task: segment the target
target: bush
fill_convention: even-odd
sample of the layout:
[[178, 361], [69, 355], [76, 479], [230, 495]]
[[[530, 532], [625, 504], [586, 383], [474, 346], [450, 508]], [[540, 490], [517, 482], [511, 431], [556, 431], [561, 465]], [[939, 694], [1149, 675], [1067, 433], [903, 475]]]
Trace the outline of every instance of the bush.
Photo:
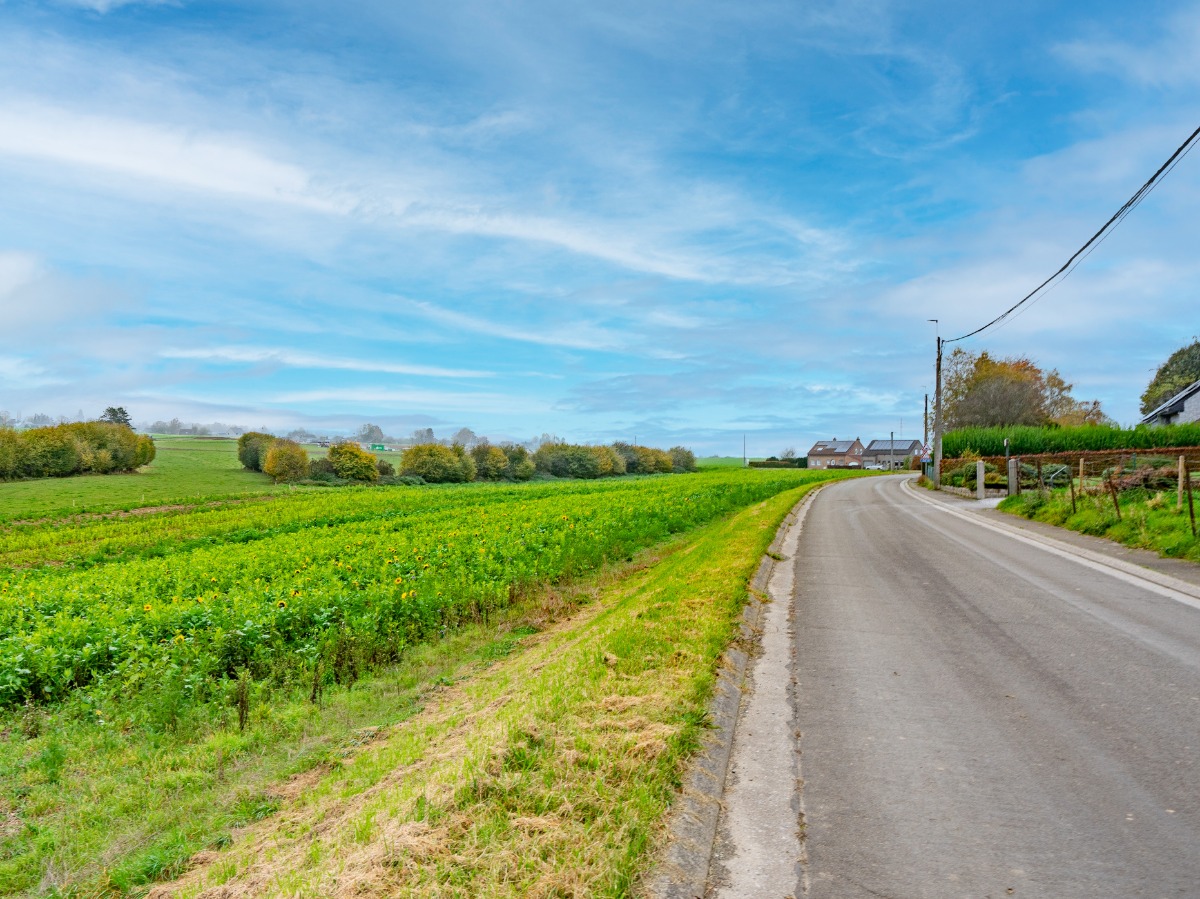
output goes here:
[[309, 462], [309, 477], [314, 480], [328, 482], [339, 480], [333, 466], [333, 464], [326, 456], [321, 458], [313, 459]]
[[0, 429], [0, 481], [24, 478], [63, 477], [86, 473], [102, 474], [132, 471], [153, 460], [155, 449], [152, 439], [144, 435], [138, 435], [123, 425], [101, 422], [80, 422], [32, 429], [24, 432], [18, 432], [10, 428]]
[[625, 459], [614, 447], [604, 446], [575, 445], [563, 443], [549, 443], [541, 446], [534, 454], [533, 459], [536, 470], [560, 477], [590, 479], [627, 473]]
[[262, 471], [266, 453], [272, 443], [276, 439], [273, 435], [261, 432], [247, 432], [238, 438], [237, 445], [238, 458], [244, 468], [253, 471]]
[[380, 475], [376, 457], [361, 448], [358, 444], [350, 442], [341, 442], [330, 447], [328, 457], [335, 473], [339, 478], [352, 481], [371, 482], [378, 480]]
[[[625, 473], [651, 474], [656, 473], [669, 473], [674, 470], [673, 458], [671, 453], [654, 448], [617, 442], [612, 445], [611, 449], [621, 456], [625, 464]], [[689, 451], [681, 447], [674, 448], [691, 457], [691, 468], [686, 470], [695, 470], [695, 460]]]
[[404, 453], [401, 460], [401, 475], [420, 477], [424, 483], [463, 483], [474, 479], [476, 472], [474, 460], [469, 456], [461, 445], [449, 447], [434, 443], [412, 445]]
[[509, 464], [508, 456], [502, 448], [484, 443], [480, 443], [471, 449], [471, 456], [476, 466], [476, 476], [477, 480], [497, 481], [504, 478]]
[[681, 446], [676, 446], [671, 448], [667, 451], [670, 456], [672, 464], [672, 470], [676, 472], [695, 472], [697, 469], [695, 455], [691, 450]]
[[500, 446], [505, 455], [507, 462], [504, 475], [506, 479], [514, 481], [527, 481], [532, 478], [536, 470], [534, 463], [524, 446], [508, 443]]
[[301, 445], [292, 440], [280, 439], [273, 442], [267, 450], [262, 468], [263, 472], [273, 478], [275, 482], [292, 482], [304, 479], [309, 473], [309, 464], [308, 455]]
[[381, 478], [387, 477], [391, 477], [395, 475], [395, 467], [391, 462], [383, 459], [378, 459], [376, 466], [378, 472]]

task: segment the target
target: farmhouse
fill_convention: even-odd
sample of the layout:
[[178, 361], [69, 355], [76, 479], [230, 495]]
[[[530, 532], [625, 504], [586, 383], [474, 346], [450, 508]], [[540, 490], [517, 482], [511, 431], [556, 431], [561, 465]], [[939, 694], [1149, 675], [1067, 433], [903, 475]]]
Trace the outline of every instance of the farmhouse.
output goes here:
[[871, 441], [862, 454], [862, 463], [864, 468], [882, 470], [903, 468], [907, 458], [920, 454], [922, 447], [921, 441], [916, 440], [897, 438], [890, 438]]
[[852, 441], [839, 441], [835, 437], [832, 441], [817, 441], [809, 451], [807, 457], [808, 469], [845, 468], [861, 468], [864, 446], [857, 437]]
[[1179, 424], [1200, 421], [1200, 379], [1159, 406], [1142, 419], [1143, 424], [1156, 425]]

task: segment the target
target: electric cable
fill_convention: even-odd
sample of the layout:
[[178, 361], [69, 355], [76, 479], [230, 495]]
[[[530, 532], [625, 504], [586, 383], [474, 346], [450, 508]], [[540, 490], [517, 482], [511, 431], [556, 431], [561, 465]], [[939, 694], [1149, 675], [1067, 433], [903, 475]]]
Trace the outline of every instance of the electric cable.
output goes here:
[[1157, 185], [1195, 146], [1200, 135], [1199, 126], [1159, 168], [1113, 215], [1107, 222], [1054, 273], [1024, 297], [1000, 315], [979, 328], [955, 338], [942, 340], [942, 343], [952, 343], [974, 336], [1003, 321], [1040, 293], [1055, 280], [1070, 274], [1108, 235]]

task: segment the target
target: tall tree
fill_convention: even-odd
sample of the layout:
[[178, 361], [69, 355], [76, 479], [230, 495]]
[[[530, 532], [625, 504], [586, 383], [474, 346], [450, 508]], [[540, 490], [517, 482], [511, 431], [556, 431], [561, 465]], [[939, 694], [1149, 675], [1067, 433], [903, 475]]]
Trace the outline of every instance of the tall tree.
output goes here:
[[132, 428], [132, 422], [131, 417], [124, 407], [116, 407], [110, 406], [105, 409], [99, 420], [105, 422], [121, 425]]
[[1200, 379], [1200, 339], [1195, 339], [1192, 343], [1177, 350], [1158, 369], [1141, 397], [1141, 411], [1144, 416], [1185, 388]]
[[1071, 395], [1072, 385], [1066, 382], [1056, 370], [1044, 371], [1027, 357], [994, 358], [986, 351], [976, 354], [957, 348], [947, 360], [943, 381], [943, 393], [947, 428], [1058, 424], [1067, 425], [1098, 424], [1106, 420], [1098, 401], [1078, 401]]

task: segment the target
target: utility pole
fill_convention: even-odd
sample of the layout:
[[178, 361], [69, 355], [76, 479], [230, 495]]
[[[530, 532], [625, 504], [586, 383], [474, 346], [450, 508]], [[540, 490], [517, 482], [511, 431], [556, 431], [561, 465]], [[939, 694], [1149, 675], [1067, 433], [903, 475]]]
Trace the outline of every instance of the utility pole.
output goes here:
[[743, 437], [743, 467], [747, 467], [748, 463], [747, 461], [746, 444], [746, 436], [744, 432]]
[[922, 445], [927, 446], [929, 442], [929, 397], [928, 393], [925, 393], [924, 402], [925, 409], [924, 414], [924, 436]]
[[894, 453], [894, 431], [890, 432], [889, 449], [889, 472], [894, 470], [894, 461], [893, 457]]
[[939, 335], [937, 341], [936, 376], [934, 425], [934, 450], [933, 468], [935, 489], [940, 489], [940, 477], [942, 457], [942, 440], [943, 428], [942, 405], [942, 374], [943, 342]]

